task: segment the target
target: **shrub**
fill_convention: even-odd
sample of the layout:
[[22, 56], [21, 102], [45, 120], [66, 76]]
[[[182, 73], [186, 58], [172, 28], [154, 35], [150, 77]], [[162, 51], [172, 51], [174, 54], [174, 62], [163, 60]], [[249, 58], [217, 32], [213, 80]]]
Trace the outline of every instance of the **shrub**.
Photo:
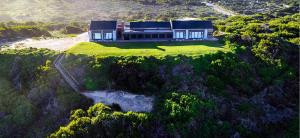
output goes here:
[[127, 113], [120, 112], [116, 112], [112, 111], [109, 107], [99, 103], [89, 108], [86, 112], [80, 109], [72, 112], [71, 121], [66, 127], [62, 127], [56, 132], [50, 135], [51, 138], [60, 137], [144, 137], [150, 133], [143, 133], [143, 131], [147, 130], [149, 119], [149, 115], [144, 113], [126, 112]]
[[186, 132], [187, 125], [192, 122], [191, 121], [195, 119], [199, 116], [204, 116], [205, 114], [205, 110], [214, 108], [214, 104], [208, 101], [201, 100], [196, 96], [192, 94], [182, 94], [173, 92], [166, 95], [162, 101], [158, 105], [158, 115], [157, 115], [171, 132], [176, 132], [176, 131], [182, 134]]
[[78, 34], [84, 32], [84, 29], [83, 31], [80, 27], [72, 26], [66, 26], [62, 31], [62, 33], [67, 34]]

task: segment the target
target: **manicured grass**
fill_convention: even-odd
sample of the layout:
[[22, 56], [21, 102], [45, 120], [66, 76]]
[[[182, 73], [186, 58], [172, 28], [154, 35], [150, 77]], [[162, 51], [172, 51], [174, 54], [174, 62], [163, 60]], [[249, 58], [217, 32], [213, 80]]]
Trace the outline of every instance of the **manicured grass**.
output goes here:
[[222, 46], [225, 46], [219, 42], [213, 41], [203, 41], [201, 42], [163, 42], [157, 43], [153, 42], [133, 43], [103, 43], [83, 42], [78, 44], [66, 51], [69, 54], [81, 54], [91, 56], [103, 57], [112, 56], [153, 56], [160, 57], [168, 55], [180, 55], [178, 54], [189, 56], [195, 56], [203, 54], [211, 53], [219, 51], [230, 51]]

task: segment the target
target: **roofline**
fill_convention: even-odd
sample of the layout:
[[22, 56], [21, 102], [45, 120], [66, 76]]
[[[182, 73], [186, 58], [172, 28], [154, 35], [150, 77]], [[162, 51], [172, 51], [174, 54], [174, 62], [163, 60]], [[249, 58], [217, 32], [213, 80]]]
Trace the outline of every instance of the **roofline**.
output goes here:
[[148, 28], [142, 27], [144, 28], [139, 28], [133, 27], [135, 28], [130, 27], [130, 29], [171, 29], [171, 27], [162, 27], [152, 28]]
[[174, 20], [171, 22], [201, 22], [205, 21], [212, 22], [211, 20]]
[[117, 30], [118, 22], [117, 20], [94, 20], [92, 19], [89, 25], [89, 31], [97, 31], [99, 30], [95, 30], [91, 29], [91, 22], [95, 21], [98, 22], [96, 21], [103, 22], [116, 22], [116, 24], [115, 29], [100, 29], [103, 30]]

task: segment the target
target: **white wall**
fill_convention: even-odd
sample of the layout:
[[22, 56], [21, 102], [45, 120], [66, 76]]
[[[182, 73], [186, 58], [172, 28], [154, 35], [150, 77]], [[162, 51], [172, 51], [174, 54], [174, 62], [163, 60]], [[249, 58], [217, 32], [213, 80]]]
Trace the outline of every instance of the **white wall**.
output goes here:
[[205, 29], [204, 34], [204, 39], [207, 39], [208, 31], [209, 30]]
[[92, 32], [90, 31], [88, 31], [89, 39], [90, 43], [92, 40]]
[[189, 30], [184, 30], [186, 31], [185, 38], [185, 39], [189, 39]]
[[113, 32], [113, 41], [116, 41], [117, 38], [116, 31], [115, 29]]
[[173, 39], [176, 39], [176, 36], [174, 28], [172, 31], [173, 31]]

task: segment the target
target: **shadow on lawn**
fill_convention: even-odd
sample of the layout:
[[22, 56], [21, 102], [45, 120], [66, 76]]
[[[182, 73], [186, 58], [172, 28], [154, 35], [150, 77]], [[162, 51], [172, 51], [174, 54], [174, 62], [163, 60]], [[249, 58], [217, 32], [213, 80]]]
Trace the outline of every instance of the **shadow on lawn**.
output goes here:
[[106, 47], [116, 47], [122, 49], [159, 49], [157, 50], [165, 51], [165, 49], [158, 47], [161, 46], [194, 46], [198, 45], [200, 46], [202, 45], [210, 47], [223, 47], [224, 45], [224, 44], [218, 41], [198, 41], [196, 42], [122, 42], [106, 42], [108, 43], [103, 42], [97, 43], [100, 44]]

